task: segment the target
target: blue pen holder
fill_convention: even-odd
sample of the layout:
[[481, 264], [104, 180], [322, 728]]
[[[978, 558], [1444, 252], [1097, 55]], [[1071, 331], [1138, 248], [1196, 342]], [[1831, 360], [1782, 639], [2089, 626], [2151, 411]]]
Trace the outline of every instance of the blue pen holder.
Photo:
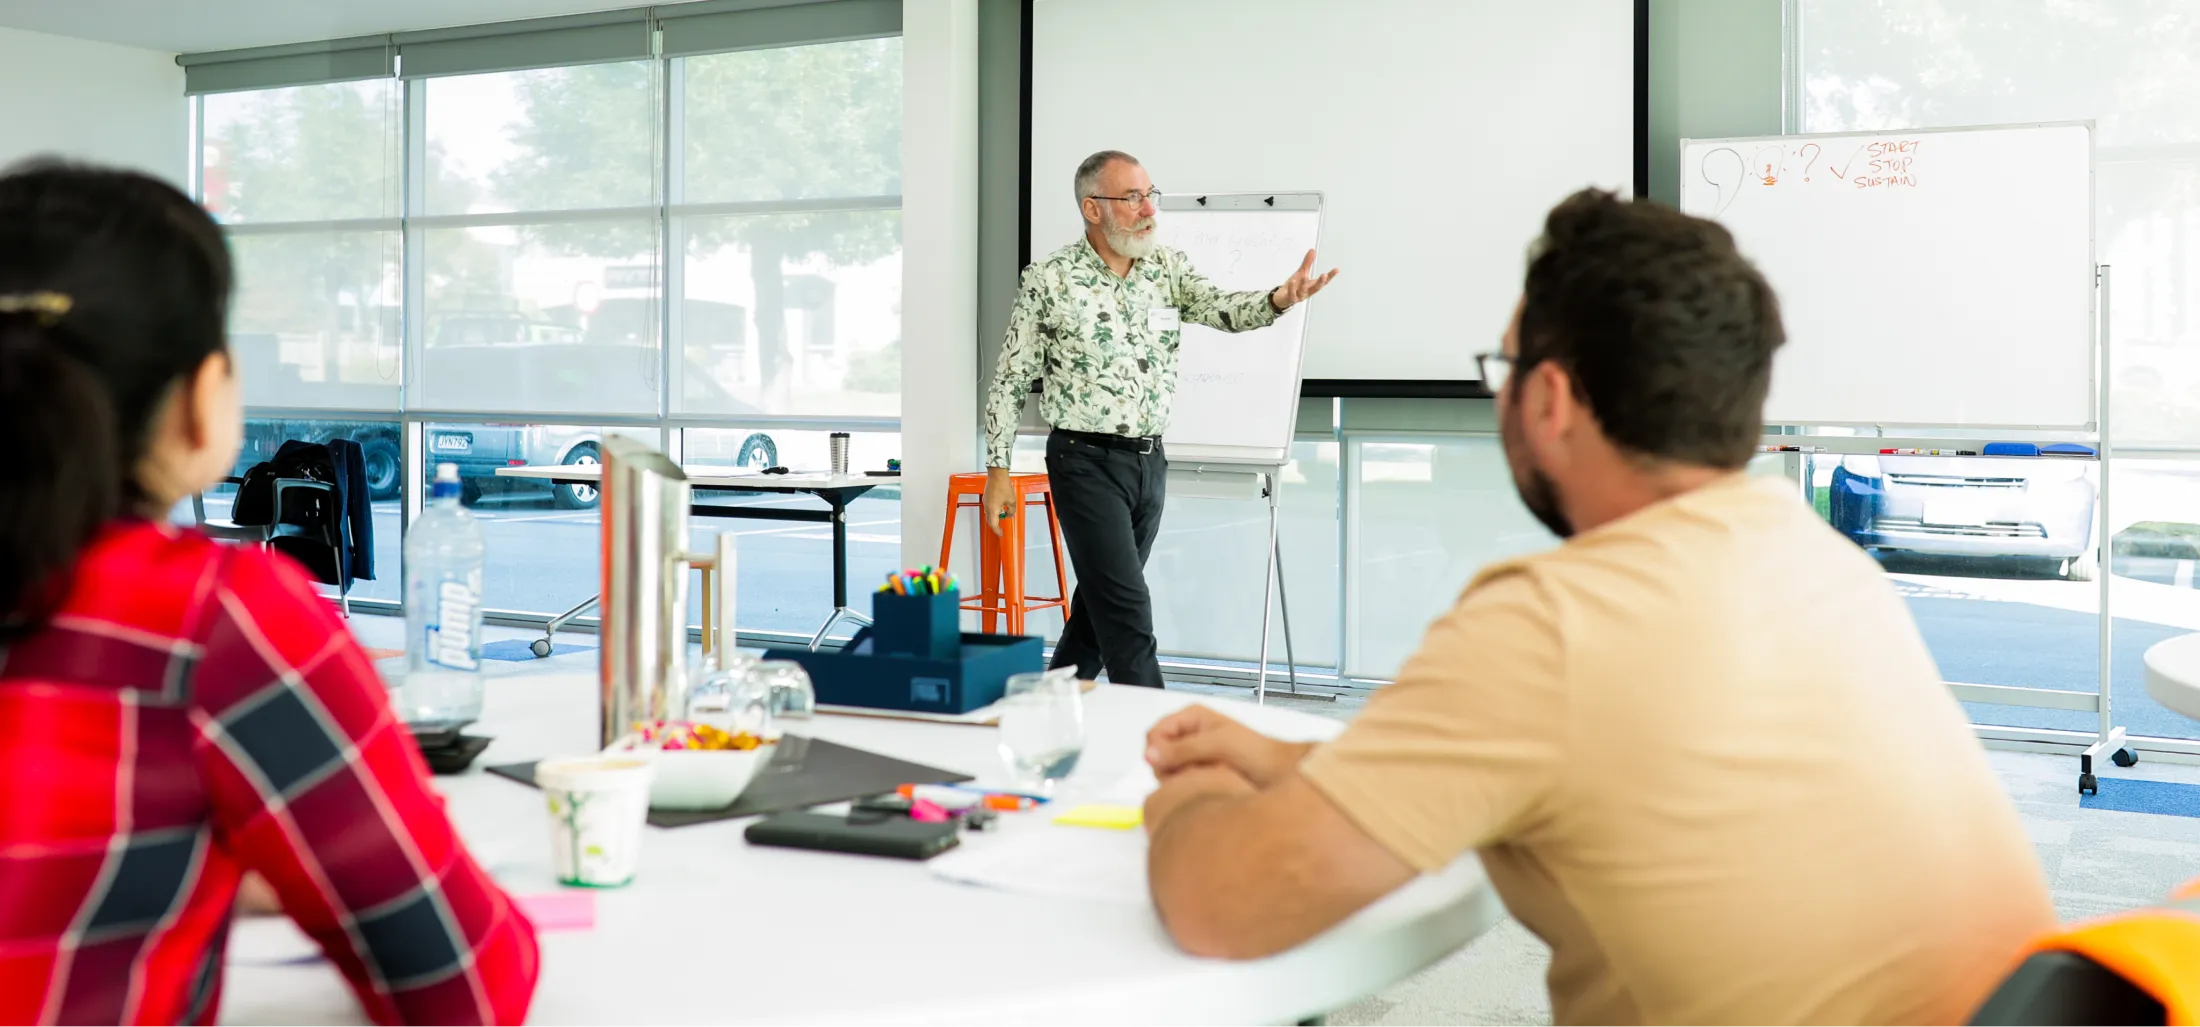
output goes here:
[[877, 655], [910, 657], [932, 660], [957, 660], [961, 649], [959, 591], [925, 595], [902, 595], [889, 592], [873, 593], [873, 650]]

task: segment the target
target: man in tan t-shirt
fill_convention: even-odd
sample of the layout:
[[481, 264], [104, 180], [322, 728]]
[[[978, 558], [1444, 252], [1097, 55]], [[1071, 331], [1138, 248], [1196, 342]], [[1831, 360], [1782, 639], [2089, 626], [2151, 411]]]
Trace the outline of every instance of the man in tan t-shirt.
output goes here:
[[1252, 958], [1296, 945], [1420, 874], [1476, 849], [1509, 910], [1554, 949], [1548, 984], [1559, 1023], [1961, 1022], [2054, 918], [2042, 877], [2015, 813], [1902, 605], [1872, 560], [1820, 521], [1786, 483], [1746, 478], [1781, 330], [1773, 293], [1717, 225], [1657, 206], [1584, 191], [1552, 211], [1500, 352], [1480, 357], [1498, 399], [1504, 448], [1524, 503], [1567, 544], [1485, 570], [1341, 737], [1318, 747], [1271, 741], [1202, 706], [1157, 724], [1147, 754], [1163, 784], [1147, 803], [1152, 897], [1171, 935], [1195, 954]]

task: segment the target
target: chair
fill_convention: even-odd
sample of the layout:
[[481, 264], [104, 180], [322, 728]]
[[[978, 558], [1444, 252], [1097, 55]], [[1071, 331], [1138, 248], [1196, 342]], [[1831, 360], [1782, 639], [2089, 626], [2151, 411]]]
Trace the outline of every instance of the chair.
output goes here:
[[[206, 514], [203, 492], [193, 493], [191, 499], [196, 525], [201, 531], [211, 537], [219, 540], [243, 542], [264, 546], [272, 531], [272, 525], [241, 525], [232, 520], [209, 520]], [[230, 475], [224, 479], [225, 483], [235, 487], [243, 484], [243, 478]]]
[[[1005, 614], [1008, 634], [1023, 635], [1027, 613], [1059, 607], [1066, 619], [1069, 614], [1069, 591], [1058, 520], [1051, 502], [1051, 486], [1044, 473], [1011, 474], [1020, 515], [1003, 521], [998, 535], [981, 524], [978, 533], [980, 545], [980, 595], [974, 600], [966, 598], [960, 608], [983, 613], [983, 631], [993, 634]], [[1050, 597], [1025, 596], [1026, 525], [1029, 509], [1034, 500], [1045, 512], [1054, 556], [1058, 593]], [[949, 567], [959, 512], [965, 509], [981, 509], [987, 474], [969, 473], [951, 475], [939, 567]]]
[[1976, 1025], [2030, 1025], [2157, 1024], [2165, 1022], [2166, 1012], [2162, 1003], [2120, 975], [2081, 954], [2067, 951], [2049, 951], [2032, 953], [1988, 998], [1969, 1022]]
[[[266, 525], [243, 525], [230, 520], [211, 521], [206, 517], [203, 493], [194, 493], [192, 501], [196, 525], [210, 537], [277, 549], [300, 560], [322, 583], [335, 586], [339, 590], [338, 604], [344, 617], [349, 618], [348, 579], [340, 521], [342, 514], [336, 487], [331, 483], [301, 478], [281, 478], [273, 481], [272, 520]], [[230, 476], [225, 482], [242, 485], [242, 479]], [[326, 554], [326, 565], [318, 558]]]

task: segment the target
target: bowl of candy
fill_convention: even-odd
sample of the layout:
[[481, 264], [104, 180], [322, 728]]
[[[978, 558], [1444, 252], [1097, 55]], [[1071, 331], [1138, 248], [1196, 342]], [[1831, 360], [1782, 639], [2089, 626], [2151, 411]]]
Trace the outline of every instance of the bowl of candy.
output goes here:
[[656, 767], [649, 800], [652, 809], [687, 811], [721, 810], [733, 804], [773, 753], [772, 744], [746, 732], [732, 733], [705, 723], [662, 721], [637, 725], [637, 729], [607, 748], [647, 760]]

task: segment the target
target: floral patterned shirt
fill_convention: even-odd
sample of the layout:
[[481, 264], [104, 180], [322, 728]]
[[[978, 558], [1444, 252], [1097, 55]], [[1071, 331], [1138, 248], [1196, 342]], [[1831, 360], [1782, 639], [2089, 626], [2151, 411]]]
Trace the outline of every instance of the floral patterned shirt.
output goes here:
[[1166, 431], [1177, 381], [1181, 324], [1193, 323], [1232, 333], [1266, 327], [1278, 318], [1267, 291], [1224, 292], [1197, 272], [1183, 252], [1165, 247], [1131, 265], [1128, 275], [1117, 276], [1084, 238], [1027, 267], [986, 403], [987, 466], [1009, 467], [1023, 402], [1034, 380], [1045, 378], [1040, 412], [1054, 428], [1135, 437], [1158, 436]]

